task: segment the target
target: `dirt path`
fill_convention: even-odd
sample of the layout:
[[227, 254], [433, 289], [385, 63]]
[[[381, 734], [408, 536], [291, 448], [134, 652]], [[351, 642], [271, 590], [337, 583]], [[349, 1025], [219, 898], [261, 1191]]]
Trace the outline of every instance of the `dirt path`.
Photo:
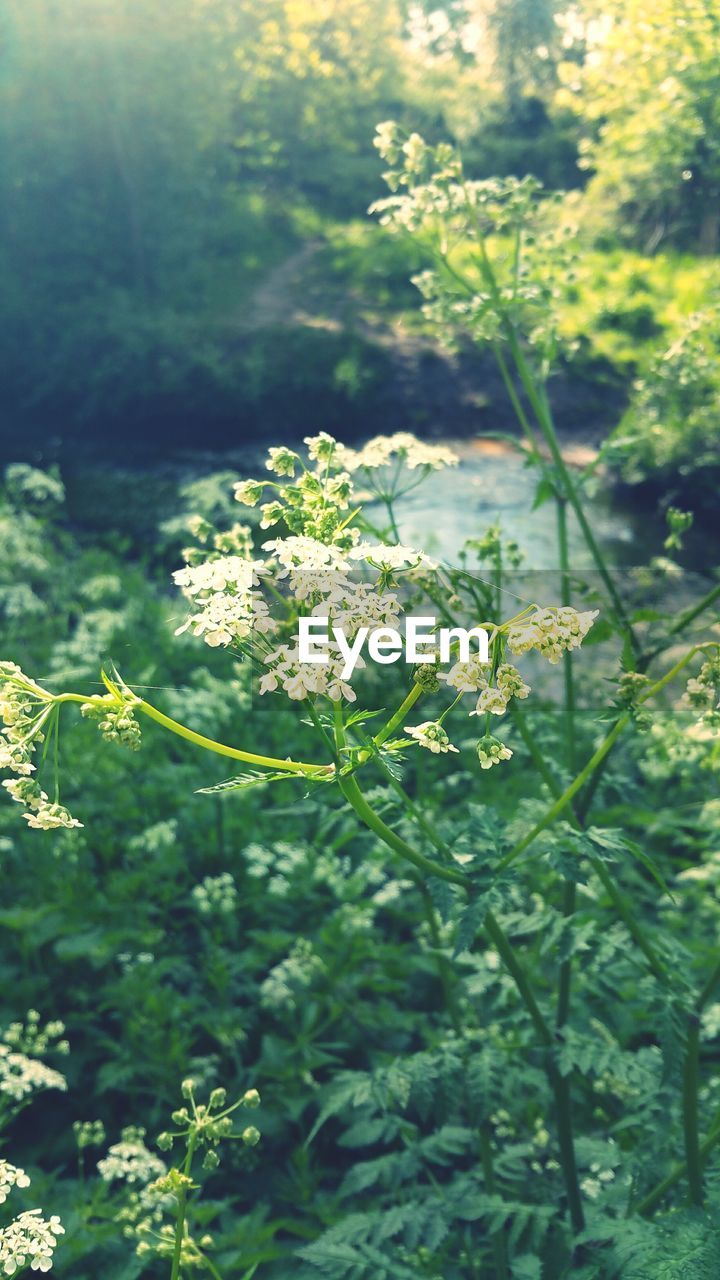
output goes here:
[[322, 241], [314, 240], [308, 242], [275, 267], [254, 291], [250, 302], [238, 319], [241, 327], [247, 331], [296, 323], [296, 302], [304, 271], [322, 247]]
[[[462, 355], [450, 354], [433, 337], [406, 328], [401, 318], [373, 314], [362, 297], [330, 280], [328, 288], [310, 268], [326, 242], [318, 238], [306, 242], [269, 272], [231, 326], [244, 334], [267, 328], [321, 329], [330, 334], [355, 338], [383, 352], [387, 360], [384, 423], [371, 425], [387, 430], [405, 428], [432, 435], [468, 435], [501, 432], [517, 433], [517, 424], [491, 353], [470, 350]], [[584, 466], [593, 456], [609, 426], [601, 396], [597, 402], [588, 394], [588, 387], [564, 376], [553, 379], [552, 389], [558, 431], [576, 455], [571, 460]]]

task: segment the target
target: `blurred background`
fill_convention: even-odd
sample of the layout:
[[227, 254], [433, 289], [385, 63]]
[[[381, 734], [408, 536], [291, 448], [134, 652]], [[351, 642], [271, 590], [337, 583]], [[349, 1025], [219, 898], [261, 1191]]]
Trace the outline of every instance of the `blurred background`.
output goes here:
[[[422, 264], [419, 249], [390, 236], [366, 213], [384, 190], [381, 162], [372, 144], [375, 124], [391, 117], [435, 140], [456, 140], [472, 177], [532, 172], [550, 189], [568, 191], [583, 230], [581, 269], [562, 306], [565, 334], [578, 345], [574, 361], [554, 379], [555, 406], [560, 430], [592, 448], [621, 422], [637, 377], [682, 336], [687, 317], [710, 304], [718, 283], [718, 60], [712, 1], [646, 5], [550, 0], [185, 0], [5, 0], [0, 26], [2, 69], [0, 80], [0, 353], [5, 457], [42, 466], [58, 463], [68, 480], [92, 467], [145, 468], [182, 461], [206, 471], [209, 457], [325, 429], [349, 439], [399, 429], [456, 437], [512, 429], [512, 416], [491, 357], [470, 348], [449, 357], [426, 327], [410, 277]], [[662, 461], [676, 489], [686, 460], [675, 439], [671, 460], [635, 456], [629, 478], [652, 486]], [[697, 441], [685, 449], [694, 476], [702, 476]], [[717, 391], [717, 376], [704, 371], [700, 400]], [[705, 336], [713, 346], [718, 332], [714, 319]]]

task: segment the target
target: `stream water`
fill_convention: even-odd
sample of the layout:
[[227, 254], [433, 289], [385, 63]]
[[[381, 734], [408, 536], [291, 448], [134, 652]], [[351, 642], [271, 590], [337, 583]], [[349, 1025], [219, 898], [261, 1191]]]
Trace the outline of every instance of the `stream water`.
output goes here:
[[[538, 475], [536, 469], [527, 467], [520, 453], [483, 439], [447, 442], [461, 457], [461, 466], [435, 473], [425, 484], [399, 501], [397, 508], [398, 525], [402, 542], [422, 548], [442, 561], [454, 563], [465, 540], [480, 536], [489, 525], [499, 523], [505, 537], [515, 540], [523, 554], [523, 566], [529, 570], [544, 570], [557, 568], [557, 534], [555, 504], [547, 501], [533, 511]], [[648, 521], [629, 509], [612, 503], [604, 491], [588, 501], [587, 514], [611, 566], [624, 567], [639, 562], [658, 547], [650, 547]], [[572, 511], [567, 514], [572, 569], [587, 569], [592, 562]]]

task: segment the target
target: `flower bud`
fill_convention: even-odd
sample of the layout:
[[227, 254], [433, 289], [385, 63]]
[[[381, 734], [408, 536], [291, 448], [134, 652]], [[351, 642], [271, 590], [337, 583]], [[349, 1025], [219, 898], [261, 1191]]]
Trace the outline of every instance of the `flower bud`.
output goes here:
[[156, 1141], [159, 1149], [163, 1151], [168, 1151], [172, 1148], [173, 1142], [173, 1136], [169, 1133], [165, 1131], [159, 1134]]
[[223, 1087], [219, 1087], [212, 1090], [209, 1100], [208, 1109], [210, 1110], [222, 1108], [225, 1104], [227, 1095], [226, 1091]]
[[214, 1149], [209, 1149], [205, 1155], [202, 1164], [202, 1168], [207, 1171], [212, 1171], [218, 1168], [219, 1162], [219, 1157], [217, 1153]]
[[243, 1105], [249, 1109], [256, 1109], [260, 1104], [260, 1096], [258, 1090], [253, 1088], [246, 1091], [242, 1099]]
[[245, 1145], [252, 1147], [256, 1146], [260, 1139], [261, 1135], [258, 1129], [254, 1126], [248, 1126], [242, 1133], [241, 1137]]
[[195, 1088], [195, 1081], [191, 1078], [187, 1078], [182, 1082], [181, 1091], [183, 1097], [189, 1100], [191, 1099]]

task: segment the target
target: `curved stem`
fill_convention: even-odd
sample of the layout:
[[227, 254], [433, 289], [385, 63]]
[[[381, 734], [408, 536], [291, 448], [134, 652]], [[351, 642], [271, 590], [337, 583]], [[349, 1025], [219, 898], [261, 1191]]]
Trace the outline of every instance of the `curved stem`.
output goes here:
[[[573, 798], [590, 778], [612, 748], [616, 740], [631, 721], [630, 712], [625, 712], [619, 717], [602, 742], [581, 771], [529, 833], [515, 844], [498, 865], [497, 870], [502, 871], [514, 861], [568, 806]], [[696, 653], [704, 649], [706, 645], [695, 645], [681, 658], [640, 697], [639, 702], [645, 702], [662, 690], [689, 662]]]
[[416, 850], [390, 828], [371, 807], [366, 800], [354, 776], [338, 777], [338, 783], [343, 794], [363, 822], [367, 826], [392, 849], [425, 874], [457, 885], [470, 892], [470, 883], [467, 877], [460, 872], [427, 858]]
[[[334, 765], [320, 765], [266, 756], [225, 745], [198, 733], [188, 728], [160, 711], [143, 699], [132, 704], [134, 708], [178, 736], [205, 750], [239, 761], [275, 770], [301, 774], [310, 776], [334, 771]], [[53, 699], [56, 704], [70, 702], [83, 704], [94, 701], [94, 699], [68, 693], [59, 695]]]

